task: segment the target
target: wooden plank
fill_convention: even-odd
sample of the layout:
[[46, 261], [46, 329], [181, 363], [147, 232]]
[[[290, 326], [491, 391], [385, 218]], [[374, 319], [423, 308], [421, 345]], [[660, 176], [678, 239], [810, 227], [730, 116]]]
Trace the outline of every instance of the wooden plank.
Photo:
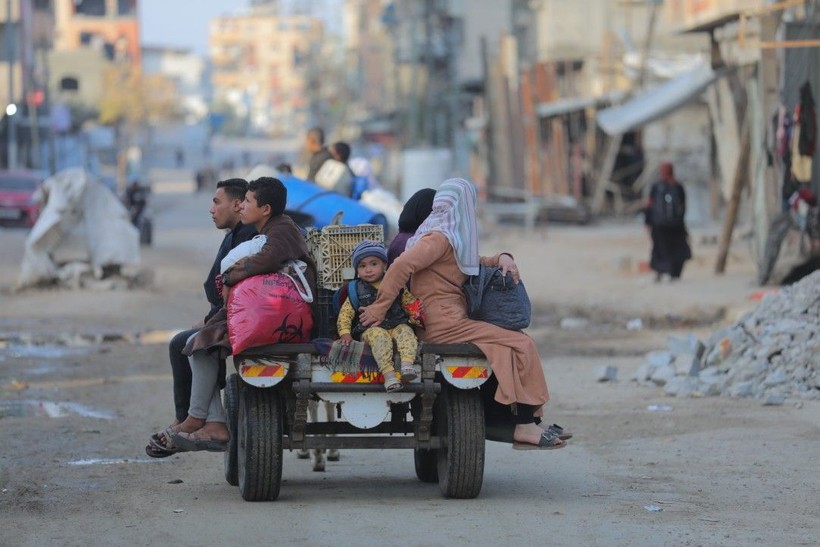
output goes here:
[[607, 190], [611, 190], [613, 186], [617, 186], [611, 183], [611, 178], [617, 156], [623, 136], [620, 134], [610, 137], [607, 147], [600, 173], [597, 177], [595, 191], [591, 206], [593, 214], [599, 214], [603, 212]]
[[551, 124], [553, 140], [553, 148], [554, 152], [553, 159], [555, 162], [555, 178], [558, 194], [564, 196], [569, 195], [569, 181], [567, 143], [565, 125], [560, 117], [551, 119]]
[[750, 132], [748, 120], [744, 119], [741, 140], [741, 145], [739, 159], [733, 180], [732, 190], [724, 223], [719, 243], [719, 249], [715, 269], [715, 274], [723, 274], [725, 271], [728, 253], [730, 247], [733, 230], [738, 213], [743, 189], [747, 182], [750, 151]]
[[522, 122], [524, 134], [524, 142], [526, 157], [526, 176], [527, 182], [526, 187], [532, 195], [540, 195], [540, 164], [538, 156], [538, 132], [539, 122], [535, 113], [534, 91], [532, 83], [534, 78], [532, 70], [523, 70], [520, 78], [521, 86], [520, 90], [522, 113]]

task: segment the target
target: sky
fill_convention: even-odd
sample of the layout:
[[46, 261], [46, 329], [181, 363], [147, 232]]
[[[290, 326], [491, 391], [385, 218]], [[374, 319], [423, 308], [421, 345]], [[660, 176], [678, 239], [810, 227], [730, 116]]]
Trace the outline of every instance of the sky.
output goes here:
[[249, 6], [248, 0], [141, 0], [139, 4], [142, 45], [180, 47], [189, 49], [204, 56], [207, 52], [208, 29], [210, 20], [221, 15], [233, 13]]
[[[242, 10], [250, 5], [249, 0], [140, 0], [139, 5], [142, 44], [150, 46], [166, 46], [187, 48], [201, 55], [207, 55], [207, 44], [210, 20], [221, 15], [231, 14]], [[315, 13], [329, 15], [338, 12], [338, 0], [311, 0], [307, 3]], [[326, 23], [333, 31], [340, 21], [329, 16]], [[283, 0], [283, 5], [287, 7], [295, 2], [306, 4], [306, 0]]]

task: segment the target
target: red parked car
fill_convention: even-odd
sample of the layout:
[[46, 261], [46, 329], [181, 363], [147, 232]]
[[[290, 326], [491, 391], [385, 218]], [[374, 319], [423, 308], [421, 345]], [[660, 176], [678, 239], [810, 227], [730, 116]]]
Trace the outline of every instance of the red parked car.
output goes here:
[[0, 170], [0, 224], [20, 224], [30, 227], [34, 225], [40, 213], [41, 205], [35, 198], [38, 189], [46, 177], [45, 173], [33, 170]]

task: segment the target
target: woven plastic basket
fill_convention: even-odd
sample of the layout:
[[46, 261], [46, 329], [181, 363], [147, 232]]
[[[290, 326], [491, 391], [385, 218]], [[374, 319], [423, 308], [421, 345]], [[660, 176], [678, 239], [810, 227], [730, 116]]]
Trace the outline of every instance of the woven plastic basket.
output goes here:
[[380, 242], [384, 241], [383, 226], [370, 224], [358, 225], [331, 225], [318, 229], [309, 229], [306, 238], [308, 248], [317, 266], [319, 279], [318, 283], [320, 288], [335, 290], [341, 287], [345, 280], [353, 279], [354, 273], [350, 258], [353, 250], [357, 244], [366, 239]]

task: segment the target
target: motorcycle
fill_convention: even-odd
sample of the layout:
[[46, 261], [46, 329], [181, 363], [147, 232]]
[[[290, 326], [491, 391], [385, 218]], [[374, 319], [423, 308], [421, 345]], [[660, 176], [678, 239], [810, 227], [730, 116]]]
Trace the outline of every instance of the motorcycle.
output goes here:
[[150, 245], [152, 241], [153, 229], [153, 224], [149, 206], [149, 202], [150, 188], [135, 181], [128, 188], [123, 199], [124, 204], [128, 210], [132, 224], [139, 230], [139, 239], [141, 245]]

